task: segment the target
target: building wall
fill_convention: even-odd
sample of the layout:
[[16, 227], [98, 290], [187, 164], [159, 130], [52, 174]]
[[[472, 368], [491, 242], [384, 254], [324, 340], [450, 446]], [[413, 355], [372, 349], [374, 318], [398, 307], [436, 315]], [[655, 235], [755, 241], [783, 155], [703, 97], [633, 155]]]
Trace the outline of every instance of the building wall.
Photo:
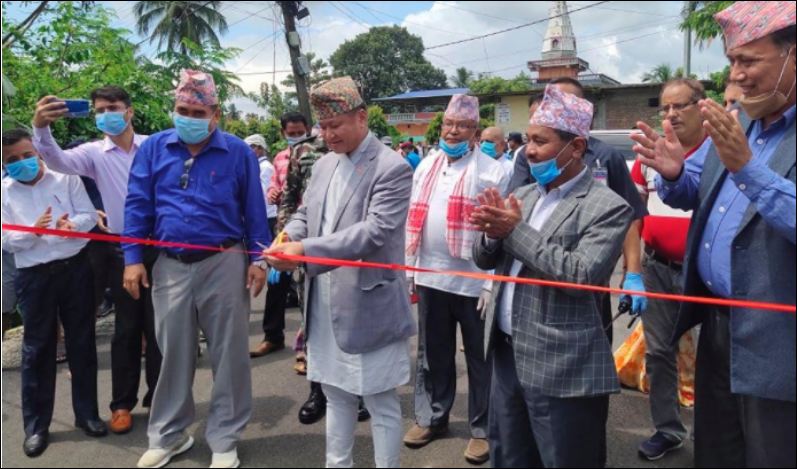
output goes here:
[[[587, 92], [587, 97], [594, 105], [594, 121], [593, 126], [596, 130], [609, 129], [631, 129], [640, 119], [649, 123], [656, 123], [660, 120], [657, 115], [658, 95], [660, 90], [658, 84], [647, 87], [622, 88], [601, 90], [596, 94]], [[513, 131], [525, 133], [528, 123], [528, 99], [530, 95], [521, 95], [517, 96], [501, 96], [500, 104], [507, 106], [510, 114], [510, 119], [508, 123], [501, 123], [498, 118], [500, 106], [496, 106], [496, 124], [506, 133]]]

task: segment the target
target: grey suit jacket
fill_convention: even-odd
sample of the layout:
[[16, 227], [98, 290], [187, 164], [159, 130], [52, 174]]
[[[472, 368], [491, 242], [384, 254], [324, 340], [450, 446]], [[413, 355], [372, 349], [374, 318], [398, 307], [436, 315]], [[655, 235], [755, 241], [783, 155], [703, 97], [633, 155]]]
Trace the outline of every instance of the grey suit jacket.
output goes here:
[[[321, 237], [321, 227], [324, 202], [329, 185], [339, 160], [333, 157], [320, 158], [314, 165], [310, 182], [303, 196], [303, 204], [284, 229], [293, 241], [302, 241], [307, 256], [352, 260], [402, 265], [404, 260], [405, 228], [412, 184], [412, 169], [401, 156], [384, 145], [375, 136], [369, 134], [363, 156], [357, 164], [334, 219], [334, 233]], [[304, 304], [310, 307], [309, 299], [315, 276], [331, 271], [331, 309], [333, 330], [338, 345], [345, 353], [358, 354], [376, 350], [396, 341], [409, 338], [417, 332], [417, 326], [412, 318], [405, 273], [381, 269], [337, 268], [309, 263], [306, 268]], [[305, 312], [307, 334], [311, 328], [309, 308]]]
[[[543, 279], [601, 286], [606, 284], [620, 255], [625, 235], [632, 218], [632, 209], [623, 199], [603, 185], [594, 183], [592, 177], [587, 173], [561, 201], [541, 231], [533, 230], [527, 222], [540, 195], [535, 184], [522, 187], [514, 193], [523, 203], [523, 222], [506, 239], [488, 249], [482, 236], [474, 244], [474, 259], [481, 269], [496, 269], [497, 274], [508, 275], [515, 258], [524, 264], [518, 277]], [[518, 377], [522, 385], [536, 394], [562, 398], [600, 395], [619, 391], [619, 383], [610, 346], [602, 327], [599, 295], [585, 291], [517, 284], [512, 309], [513, 346]], [[485, 349], [490, 354], [494, 332], [497, 327], [497, 302], [501, 297], [506, 284], [500, 283], [489, 306], [486, 320]]]

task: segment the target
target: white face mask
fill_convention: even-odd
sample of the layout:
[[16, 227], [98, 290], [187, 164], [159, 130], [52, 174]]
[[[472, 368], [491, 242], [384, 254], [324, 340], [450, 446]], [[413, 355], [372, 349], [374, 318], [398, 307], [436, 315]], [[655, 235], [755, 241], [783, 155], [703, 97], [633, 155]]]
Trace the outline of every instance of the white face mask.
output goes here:
[[755, 97], [751, 97], [743, 96], [738, 102], [747, 115], [754, 120], [762, 118], [784, 107], [788, 101], [788, 98], [794, 90], [797, 79], [792, 84], [787, 95], [779, 90], [780, 85], [787, 66], [792, 48], [790, 48], [786, 55], [786, 59], [784, 63], [777, 83], [772, 91]]

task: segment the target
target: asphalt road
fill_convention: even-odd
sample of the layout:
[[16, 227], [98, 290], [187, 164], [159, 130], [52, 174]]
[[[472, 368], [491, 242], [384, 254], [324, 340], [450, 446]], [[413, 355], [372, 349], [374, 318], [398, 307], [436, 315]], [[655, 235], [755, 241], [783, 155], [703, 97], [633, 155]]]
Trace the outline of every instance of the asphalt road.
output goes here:
[[[306, 379], [293, 373], [293, 352], [287, 349], [252, 361], [254, 406], [253, 415], [238, 448], [243, 467], [324, 467], [325, 430], [324, 420], [308, 427], [298, 422], [297, 414], [309, 391]], [[23, 431], [20, 404], [20, 369], [4, 369], [2, 373], [2, 467], [129, 467], [134, 465], [147, 446], [146, 431], [147, 409], [134, 409], [134, 429], [127, 435], [111, 435], [98, 439], [88, 438], [74, 427], [67, 365], [59, 365], [57, 383], [57, 401], [51, 429], [51, 443], [46, 452], [37, 459], [28, 459], [22, 451]], [[683, 449], [655, 462], [642, 461], [637, 455], [637, 445], [652, 433], [647, 396], [635, 391], [623, 390], [622, 394], [611, 396], [608, 430], [608, 467], [692, 467], [692, 444], [688, 440]], [[449, 435], [421, 449], [402, 448], [401, 462], [404, 467], [470, 467], [463, 457], [467, 437], [467, 380], [463, 354], [458, 354], [458, 397], [452, 412]], [[199, 359], [194, 388], [197, 420], [188, 430], [196, 437], [195, 448], [171, 462], [170, 467], [208, 467], [212, 455], [204, 440], [205, 420], [209, 406], [211, 375], [209, 359], [206, 354]], [[106, 333], [98, 337], [100, 414], [108, 419], [111, 385], [110, 360], [110, 336]], [[356, 467], [373, 467], [373, 450], [368, 422], [358, 424], [354, 458]], [[250, 324], [250, 345], [261, 341], [262, 296], [254, 301]], [[408, 384], [400, 389], [405, 430], [412, 425], [412, 388]], [[286, 336], [292, 339], [299, 326], [299, 310], [293, 309], [288, 311]], [[615, 324], [615, 349], [628, 334], [627, 319], [623, 318]], [[684, 409], [682, 415], [691, 429], [692, 411]]]

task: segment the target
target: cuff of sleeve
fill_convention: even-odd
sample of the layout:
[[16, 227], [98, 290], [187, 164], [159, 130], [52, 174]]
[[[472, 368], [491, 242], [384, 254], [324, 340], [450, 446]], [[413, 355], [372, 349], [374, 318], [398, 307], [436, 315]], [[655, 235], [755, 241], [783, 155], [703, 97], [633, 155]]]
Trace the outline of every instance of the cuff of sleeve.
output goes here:
[[127, 245], [123, 247], [125, 262], [125, 266], [130, 265], [143, 263], [143, 251], [140, 246], [131, 245]]
[[763, 189], [771, 184], [775, 180], [776, 176], [769, 167], [759, 160], [752, 159], [740, 171], [730, 176], [734, 183], [742, 194], [752, 201], [756, 199]]
[[669, 180], [665, 178], [660, 174], [656, 174], [656, 183], [657, 189], [662, 188], [666, 190], [674, 190], [678, 188], [683, 182], [686, 177], [685, 163], [684, 164], [678, 177], [674, 180]]
[[31, 124], [33, 130], [33, 134], [34, 140], [38, 141], [43, 140], [52, 139], [52, 135], [50, 126], [48, 126], [41, 128], [36, 127]]

